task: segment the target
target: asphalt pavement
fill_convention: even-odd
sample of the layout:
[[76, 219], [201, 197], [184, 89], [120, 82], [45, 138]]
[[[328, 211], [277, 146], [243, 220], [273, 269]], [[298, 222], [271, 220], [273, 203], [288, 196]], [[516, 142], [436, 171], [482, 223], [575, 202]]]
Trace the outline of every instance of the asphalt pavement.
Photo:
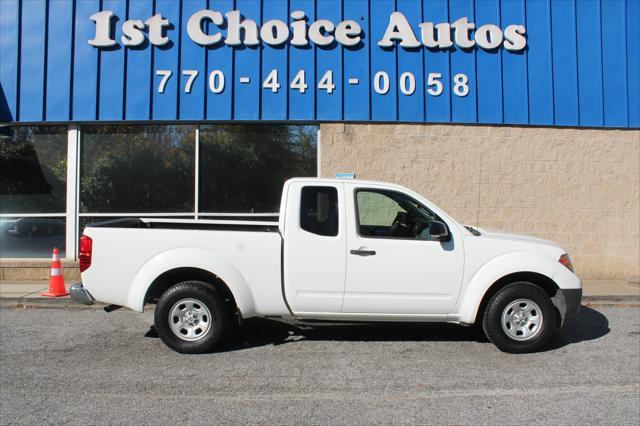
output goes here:
[[584, 307], [554, 339], [546, 352], [517, 356], [500, 352], [474, 329], [445, 325], [347, 325], [315, 327], [298, 327], [267, 320], [250, 320], [216, 353], [205, 355], [182, 355], [167, 349], [138, 314], [125, 310], [114, 311], [35, 308], [30, 309], [0, 308], [0, 424], [72, 423], [77, 424], [165, 424], [188, 423], [225, 424], [488, 424], [571, 423], [638, 424], [640, 420], [640, 310], [636, 304]]

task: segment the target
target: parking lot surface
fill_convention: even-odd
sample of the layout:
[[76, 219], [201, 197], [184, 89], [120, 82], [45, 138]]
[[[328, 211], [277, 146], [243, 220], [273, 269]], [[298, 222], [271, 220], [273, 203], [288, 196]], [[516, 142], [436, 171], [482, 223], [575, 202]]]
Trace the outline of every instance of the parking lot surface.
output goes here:
[[640, 418], [640, 310], [633, 306], [585, 306], [554, 339], [546, 352], [517, 356], [500, 352], [474, 329], [445, 325], [347, 325], [315, 327], [299, 327], [267, 320], [251, 320], [228, 340], [220, 352], [206, 355], [182, 355], [167, 349], [138, 314], [123, 309], [109, 314], [97, 309], [0, 309], [0, 424], [29, 424], [52, 423], [98, 424], [133, 423], [156, 424], [190, 423], [307, 424], [471, 423], [476, 424], [575, 423], [639, 424]]

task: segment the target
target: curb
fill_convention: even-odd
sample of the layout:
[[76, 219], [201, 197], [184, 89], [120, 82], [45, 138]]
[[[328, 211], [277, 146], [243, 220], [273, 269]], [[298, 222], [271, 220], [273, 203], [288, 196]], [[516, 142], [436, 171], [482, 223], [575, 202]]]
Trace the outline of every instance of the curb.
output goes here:
[[105, 304], [97, 302], [91, 305], [85, 305], [75, 302], [70, 297], [56, 298], [42, 298], [38, 297], [34, 298], [18, 297], [6, 297], [0, 298], [0, 308], [25, 309], [36, 309], [40, 308], [55, 309], [63, 309], [86, 310], [101, 309], [107, 305]]
[[602, 302], [615, 303], [640, 303], [640, 295], [610, 295], [606, 296], [583, 296], [582, 301], [583, 304], [588, 303], [598, 303]]

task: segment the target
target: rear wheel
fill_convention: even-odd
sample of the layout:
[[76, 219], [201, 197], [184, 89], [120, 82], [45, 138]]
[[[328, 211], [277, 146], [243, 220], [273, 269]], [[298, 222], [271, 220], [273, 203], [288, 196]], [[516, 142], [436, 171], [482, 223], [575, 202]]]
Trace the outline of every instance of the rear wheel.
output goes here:
[[500, 290], [491, 298], [486, 307], [483, 317], [483, 329], [488, 339], [504, 352], [515, 353], [524, 353], [538, 351], [546, 344], [556, 329], [556, 312], [550, 297], [543, 289], [529, 282], [517, 282], [508, 285]]
[[194, 354], [210, 352], [217, 346], [230, 329], [231, 316], [227, 304], [212, 285], [204, 282], [196, 281], [185, 281], [172, 286], [161, 296], [155, 309], [154, 320], [155, 326], [159, 336], [166, 345], [177, 352]]

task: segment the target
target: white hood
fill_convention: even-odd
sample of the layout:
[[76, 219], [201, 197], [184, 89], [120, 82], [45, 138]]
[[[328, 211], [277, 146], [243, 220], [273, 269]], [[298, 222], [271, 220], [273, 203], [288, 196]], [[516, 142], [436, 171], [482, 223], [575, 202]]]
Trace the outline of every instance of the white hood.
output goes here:
[[513, 247], [514, 245], [519, 246], [519, 249], [527, 251], [531, 249], [537, 251], [542, 250], [554, 257], [567, 252], [562, 246], [555, 242], [527, 235], [505, 232], [497, 230], [473, 227], [479, 231], [481, 235], [476, 237], [470, 237], [482, 239], [488, 242], [493, 242], [497, 244], [506, 243]]

